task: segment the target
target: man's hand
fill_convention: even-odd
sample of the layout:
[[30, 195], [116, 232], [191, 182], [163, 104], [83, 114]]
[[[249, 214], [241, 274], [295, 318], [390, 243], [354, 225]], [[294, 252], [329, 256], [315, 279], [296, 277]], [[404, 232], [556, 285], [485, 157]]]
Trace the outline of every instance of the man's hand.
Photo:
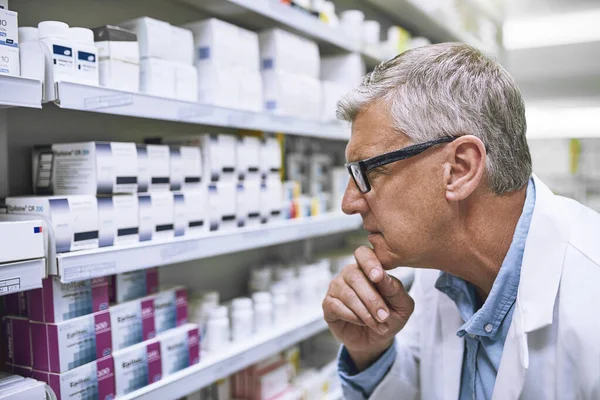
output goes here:
[[339, 275], [332, 280], [323, 303], [324, 316], [333, 335], [344, 344], [355, 364], [359, 370], [364, 370], [380, 357], [393, 343], [395, 335], [403, 328], [414, 309], [414, 302], [408, 294], [399, 280], [386, 273], [372, 249], [362, 245], [355, 252], [356, 264], [347, 265]]

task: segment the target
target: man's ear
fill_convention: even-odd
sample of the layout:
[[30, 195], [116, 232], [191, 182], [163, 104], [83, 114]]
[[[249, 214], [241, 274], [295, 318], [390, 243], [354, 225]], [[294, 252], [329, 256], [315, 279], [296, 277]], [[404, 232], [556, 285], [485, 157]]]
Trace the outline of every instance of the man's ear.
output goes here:
[[465, 199], [474, 192], [481, 182], [485, 173], [487, 156], [484, 144], [480, 139], [472, 135], [468, 135], [460, 137], [446, 146], [447, 159], [444, 165], [443, 177], [446, 190], [446, 199], [453, 202], [460, 201]]

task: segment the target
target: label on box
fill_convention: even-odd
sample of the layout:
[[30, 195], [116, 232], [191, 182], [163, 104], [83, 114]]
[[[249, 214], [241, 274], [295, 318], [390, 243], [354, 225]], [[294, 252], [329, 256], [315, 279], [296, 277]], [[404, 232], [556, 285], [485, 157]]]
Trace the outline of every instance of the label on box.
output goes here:
[[141, 342], [145, 340], [153, 338], [156, 334], [154, 318], [154, 304], [152, 299], [145, 299], [141, 300], [136, 300], [110, 307], [110, 316], [112, 328], [113, 346], [116, 351], [124, 348]]
[[125, 395], [150, 384], [159, 381], [162, 377], [162, 370], [160, 348], [160, 343], [156, 341], [151, 341], [146, 343], [126, 349], [114, 354], [115, 379], [116, 383], [116, 395], [121, 396]]

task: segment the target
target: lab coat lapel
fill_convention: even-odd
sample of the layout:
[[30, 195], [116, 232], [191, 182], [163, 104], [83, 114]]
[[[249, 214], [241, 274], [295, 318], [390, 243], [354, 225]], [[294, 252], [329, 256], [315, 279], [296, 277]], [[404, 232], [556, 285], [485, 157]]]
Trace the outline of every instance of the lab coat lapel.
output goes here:
[[525, 380], [525, 375], [529, 366], [529, 355], [527, 334], [546, 326], [552, 324], [555, 301], [557, 296], [568, 239], [568, 232], [560, 219], [561, 210], [557, 207], [554, 194], [534, 175], [536, 190], [536, 202], [523, 257], [518, 293], [512, 320], [505, 343], [494, 389], [493, 400], [519, 399]]
[[447, 296], [441, 292], [437, 294], [438, 300], [438, 315], [441, 322], [442, 358], [440, 365], [443, 374], [444, 396], [444, 400], [454, 400], [458, 399], [460, 387], [464, 347], [464, 338], [459, 338], [456, 334], [463, 323], [455, 303]]

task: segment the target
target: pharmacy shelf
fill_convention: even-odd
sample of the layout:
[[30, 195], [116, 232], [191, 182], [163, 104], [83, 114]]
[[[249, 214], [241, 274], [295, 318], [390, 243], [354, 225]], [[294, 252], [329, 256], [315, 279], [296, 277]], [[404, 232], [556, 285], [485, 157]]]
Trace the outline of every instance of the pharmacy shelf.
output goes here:
[[119, 398], [117, 400], [141, 399], [146, 400], [158, 400], [180, 398], [233, 374], [264, 359], [276, 354], [295, 344], [311, 337], [327, 328], [321, 312], [309, 311], [293, 313], [299, 317], [294, 321], [262, 334], [258, 334], [246, 341], [232, 345], [215, 355], [203, 356], [199, 364], [169, 376], [158, 382]]
[[279, 27], [316, 41], [316, 42], [325, 47], [330, 47], [339, 51], [355, 52], [359, 50], [340, 29], [335, 29], [324, 23], [314, 16], [310, 15], [306, 12], [283, 4], [277, 0], [178, 0], [209, 13], [219, 18], [252, 30], [261, 30], [273, 27]]
[[11, 76], [5, 75], [0, 75], [0, 108], [15, 107], [41, 108], [42, 100], [42, 83], [37, 80]]
[[153, 267], [189, 261], [248, 250], [354, 230], [359, 228], [362, 222], [359, 216], [347, 216], [338, 213], [296, 220], [281, 221], [258, 227], [243, 228], [227, 232], [217, 232], [203, 237], [193, 238], [177, 238], [166, 241], [154, 241], [139, 243], [135, 245], [118, 247], [108, 247], [92, 250], [57, 254], [55, 265], [49, 265], [50, 273], [59, 276], [61, 281], [65, 283]]
[[472, 35], [468, 33], [461, 31], [439, 17], [426, 11], [417, 5], [418, 0], [363, 0], [377, 7], [394, 19], [398, 25], [427, 38], [434, 42], [462, 42], [484, 51], [493, 53], [494, 49], [489, 49], [479, 40]]
[[209, 126], [276, 132], [336, 140], [349, 140], [350, 130], [348, 123], [336, 122], [326, 123], [281, 116], [228, 109], [144, 94], [120, 91], [111, 89], [68, 82], [57, 82], [58, 92], [57, 106], [65, 109], [170, 121]]
[[0, 264], [0, 296], [12, 293], [30, 290], [42, 287], [42, 280], [46, 275], [46, 260], [44, 258], [10, 263]]

